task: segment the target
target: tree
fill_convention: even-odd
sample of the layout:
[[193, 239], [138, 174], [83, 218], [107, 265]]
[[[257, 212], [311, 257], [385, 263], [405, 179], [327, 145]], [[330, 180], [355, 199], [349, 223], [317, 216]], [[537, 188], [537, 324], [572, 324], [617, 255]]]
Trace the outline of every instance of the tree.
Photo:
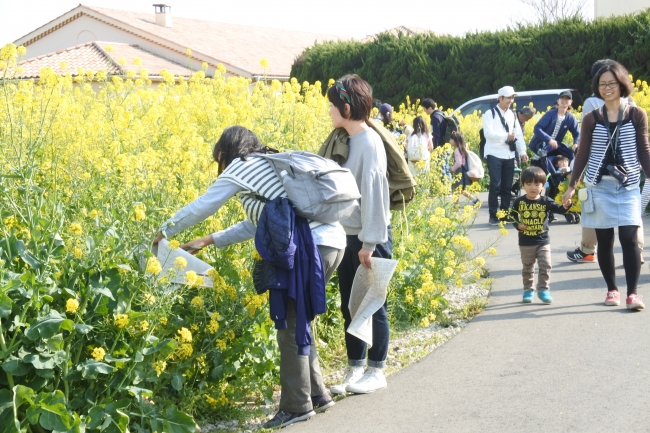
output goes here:
[[573, 18], [585, 19], [585, 8], [587, 4], [587, 0], [519, 0], [523, 3], [533, 8], [537, 19], [542, 24], [554, 22], [564, 19]]

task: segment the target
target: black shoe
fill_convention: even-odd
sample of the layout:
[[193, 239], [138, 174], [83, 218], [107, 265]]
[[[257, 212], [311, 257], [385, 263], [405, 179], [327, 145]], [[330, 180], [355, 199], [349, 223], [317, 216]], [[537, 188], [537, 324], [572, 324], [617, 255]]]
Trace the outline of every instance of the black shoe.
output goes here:
[[312, 410], [307, 412], [299, 413], [293, 413], [282, 410], [279, 410], [273, 418], [265, 423], [262, 427], [266, 429], [275, 429], [282, 428], [297, 422], [301, 421], [306, 420], [315, 415], [315, 412]]
[[313, 406], [313, 410], [317, 413], [323, 412], [336, 404], [328, 393], [325, 393], [319, 396], [312, 396], [311, 398]]
[[566, 254], [568, 259], [574, 262], [596, 262], [595, 255], [593, 254], [586, 254], [579, 249], [581, 248], [577, 248], [573, 251], [567, 252]]
[[494, 226], [499, 225], [500, 221], [497, 217], [490, 217], [489, 220], [489, 225], [493, 225]]

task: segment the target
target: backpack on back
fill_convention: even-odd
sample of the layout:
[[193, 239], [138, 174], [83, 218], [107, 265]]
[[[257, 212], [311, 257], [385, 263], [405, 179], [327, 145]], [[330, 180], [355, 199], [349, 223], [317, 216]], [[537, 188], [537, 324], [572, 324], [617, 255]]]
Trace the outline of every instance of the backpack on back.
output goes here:
[[270, 162], [280, 177], [287, 195], [293, 206], [296, 214], [307, 219], [331, 224], [347, 218], [359, 207], [358, 199], [361, 197], [356, 181], [350, 170], [340, 167], [336, 162], [306, 151], [294, 151], [274, 154], [255, 154]]
[[430, 160], [430, 155], [428, 149], [428, 137], [424, 134], [416, 134], [414, 133], [409, 136], [407, 144], [407, 157], [409, 161]]
[[470, 180], [475, 181], [482, 179], [484, 176], [484, 168], [480, 158], [477, 154], [470, 150], [467, 150], [466, 164], [467, 166], [467, 174]]
[[[480, 139], [479, 144], [479, 153], [480, 157], [482, 160], [486, 160], [485, 151], [486, 138], [485, 137], [483, 128], [482, 127], [479, 131], [479, 135]], [[494, 112], [494, 108], [492, 108], [488, 111], [492, 112], [493, 117], [495, 116]], [[483, 114], [487, 116], [487, 113]]]
[[449, 143], [451, 138], [453, 134], [460, 131], [459, 122], [457, 118], [452, 114], [448, 115], [438, 108], [436, 111], [440, 112], [443, 117], [445, 121], [445, 133], [443, 137], [442, 136], [442, 141], [441, 145], [446, 144], [444, 143]]

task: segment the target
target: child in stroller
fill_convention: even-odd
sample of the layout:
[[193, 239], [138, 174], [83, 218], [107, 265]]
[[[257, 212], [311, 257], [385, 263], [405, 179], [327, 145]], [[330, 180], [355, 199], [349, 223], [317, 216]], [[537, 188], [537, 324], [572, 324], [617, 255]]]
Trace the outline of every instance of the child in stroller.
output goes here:
[[[574, 157], [573, 150], [564, 144], [560, 144], [557, 149], [548, 154], [545, 154], [538, 158], [532, 159], [531, 164], [539, 167], [547, 173], [547, 182], [545, 195], [555, 200], [559, 186], [571, 172], [569, 166], [571, 161]], [[565, 218], [568, 223], [575, 224], [580, 222], [580, 214], [576, 212], [569, 212], [565, 214]], [[549, 222], [555, 221], [556, 217], [551, 213], [549, 216]]]

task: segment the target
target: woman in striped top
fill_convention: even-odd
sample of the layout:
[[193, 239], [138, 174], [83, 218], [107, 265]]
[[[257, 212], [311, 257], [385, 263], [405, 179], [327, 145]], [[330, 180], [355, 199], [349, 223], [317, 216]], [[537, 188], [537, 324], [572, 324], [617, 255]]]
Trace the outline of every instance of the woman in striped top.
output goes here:
[[[219, 177], [204, 194], [180, 210], [162, 226], [154, 244], [164, 237], [169, 237], [204, 220], [217, 212], [226, 201], [237, 195], [248, 219], [223, 230], [189, 242], [181, 246], [195, 254], [202, 248], [211, 245], [221, 248], [253, 238], [265, 201], [287, 196], [279, 176], [269, 161], [254, 154], [273, 152], [262, 144], [252, 131], [240, 126], [233, 126], [226, 129], [214, 147], [213, 157], [219, 166]], [[299, 355], [295, 340], [296, 326], [296, 310], [294, 301], [287, 297], [287, 328], [278, 330], [277, 337], [281, 357], [280, 364], [281, 397], [279, 411], [273, 418], [263, 425], [264, 428], [276, 428], [307, 419], [316, 413], [331, 407], [334, 403], [322, 381], [316, 349], [312, 341], [308, 357]], [[326, 283], [341, 262], [346, 244], [346, 235], [341, 225], [337, 223], [333, 225], [312, 221], [310, 225], [313, 237], [321, 256]]]
[[641, 265], [640, 252], [637, 242], [637, 232], [641, 224], [639, 181], [641, 166], [647, 177], [650, 173], [650, 145], [648, 141], [648, 123], [645, 111], [636, 107], [630, 107], [626, 102], [633, 89], [626, 69], [616, 61], [605, 65], [595, 74], [592, 83], [592, 90], [606, 102], [604, 106], [585, 115], [582, 124], [580, 138], [580, 151], [575, 161], [571, 182], [563, 198], [564, 203], [569, 203], [574, 193], [576, 184], [585, 170], [585, 181], [588, 198], [582, 202], [582, 223], [584, 227], [596, 229], [598, 244], [598, 262], [608, 289], [605, 305], [615, 306], [620, 304], [620, 296], [615, 280], [615, 267], [613, 251], [614, 237], [614, 228], [618, 227], [619, 239], [623, 253], [623, 262], [626, 276], [627, 290], [626, 305], [628, 309], [639, 310], [644, 308], [644, 304], [637, 294], [637, 286]]

